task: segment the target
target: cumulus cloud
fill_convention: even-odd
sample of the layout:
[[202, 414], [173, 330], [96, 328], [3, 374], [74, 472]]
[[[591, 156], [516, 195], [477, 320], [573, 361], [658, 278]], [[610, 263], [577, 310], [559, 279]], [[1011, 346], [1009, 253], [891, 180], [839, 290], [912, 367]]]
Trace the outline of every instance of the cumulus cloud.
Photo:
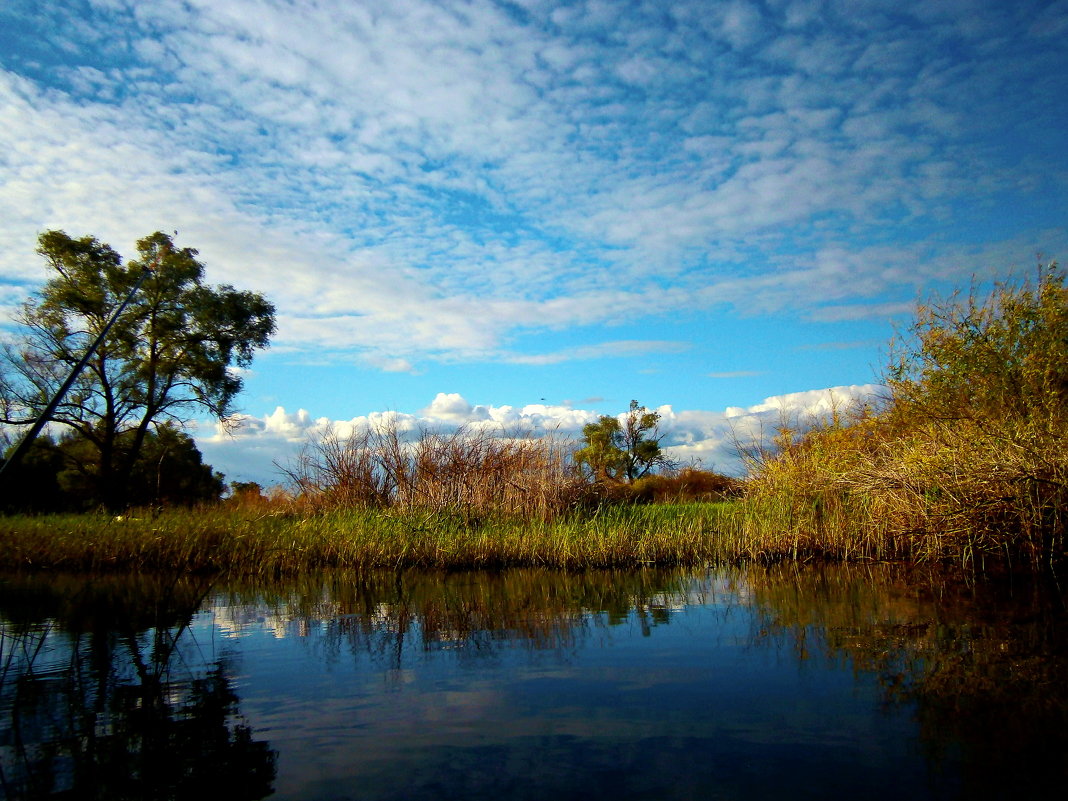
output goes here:
[[[291, 413], [280, 407], [262, 417], [240, 415], [227, 427], [204, 422], [194, 429], [194, 436], [207, 461], [233, 480], [255, 480], [265, 484], [280, 483], [283, 474], [274, 465], [285, 465], [305, 445], [330, 432], [346, 438], [350, 434], [392, 426], [404, 437], [413, 438], [422, 430], [450, 432], [460, 427], [506, 436], [519, 432], [563, 436], [579, 441], [583, 426], [598, 420], [599, 412], [564, 405], [530, 404], [521, 407], [473, 404], [459, 394], [441, 392], [418, 415], [387, 411], [341, 420], [316, 418], [304, 409]], [[750, 444], [772, 437], [776, 427], [785, 423], [802, 428], [861, 402], [877, 402], [884, 390], [880, 385], [867, 384], [801, 392], [771, 397], [749, 407], [730, 407], [720, 411], [676, 410], [670, 405], [658, 406], [664, 451], [678, 462], [738, 474], [744, 469], [737, 451], [738, 444]]]

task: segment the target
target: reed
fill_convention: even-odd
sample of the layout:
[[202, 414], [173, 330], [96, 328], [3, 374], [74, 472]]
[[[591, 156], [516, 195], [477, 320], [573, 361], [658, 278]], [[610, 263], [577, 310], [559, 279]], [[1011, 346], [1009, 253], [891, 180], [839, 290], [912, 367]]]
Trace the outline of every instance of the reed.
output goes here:
[[745, 501], [734, 508], [725, 524], [752, 558], [898, 559], [919, 562], [954, 562], [979, 569], [993, 564], [1044, 569], [1068, 556], [1068, 297], [1063, 271], [1051, 267], [1036, 285], [998, 286], [988, 297], [954, 297], [922, 306], [908, 339], [888, 371], [889, 398], [883, 408], [848, 410], [804, 433], [783, 425], [771, 449], [754, 449]]
[[302, 506], [317, 511], [365, 507], [399, 510], [463, 511], [470, 515], [497, 514], [516, 515], [546, 521], [581, 504], [593, 488], [574, 471], [570, 461], [571, 443], [551, 432], [535, 436], [533, 432], [510, 432], [464, 427], [448, 433], [420, 429], [409, 441], [393, 420], [343, 437], [334, 430], [305, 448], [300, 456], [284, 468]]
[[537, 566], [573, 569], [651, 565], [701, 564], [726, 558], [718, 527], [724, 504], [697, 504], [673, 506], [617, 506], [561, 515], [549, 521], [497, 514], [474, 516], [453, 510], [402, 510], [355, 507], [306, 513], [295, 511], [255, 514], [241, 508], [209, 507], [193, 511], [176, 510], [117, 518], [103, 515], [0, 517], [0, 568], [111, 571], [177, 570], [255, 576], [282, 575], [329, 567], [360, 569], [411, 567], [461, 569]]

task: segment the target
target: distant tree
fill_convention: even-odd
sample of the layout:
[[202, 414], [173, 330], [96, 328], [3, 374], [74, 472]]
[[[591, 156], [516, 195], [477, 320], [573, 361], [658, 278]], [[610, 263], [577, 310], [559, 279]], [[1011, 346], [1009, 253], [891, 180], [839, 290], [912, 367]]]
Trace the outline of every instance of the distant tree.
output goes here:
[[646, 475], [659, 466], [667, 466], [671, 463], [663, 454], [659, 443], [664, 436], [659, 431], [660, 413], [651, 411], [632, 399], [628, 412], [620, 418], [602, 415], [596, 423], [587, 424], [583, 429], [583, 447], [574, 454], [575, 461], [595, 480], [632, 482]]
[[[92, 444], [76, 435], [69, 435], [58, 443], [46, 436], [37, 439], [18, 465], [4, 474], [5, 488], [3, 510], [7, 512], [46, 512], [79, 511], [99, 506], [102, 500], [98, 494], [96, 451]], [[126, 496], [127, 503], [136, 506], [159, 505], [188, 505], [217, 501], [221, 496], [224, 486], [223, 476], [204, 463], [193, 439], [171, 425], [161, 425], [146, 435], [140, 452], [129, 475]], [[117, 447], [121, 451], [132, 440], [133, 432], [126, 432], [119, 438]]]
[[60, 230], [40, 235], [38, 253], [45, 258], [54, 276], [26, 303], [18, 319], [26, 329], [18, 344], [5, 348], [0, 376], [0, 407], [5, 424], [27, 425], [36, 419], [146, 270], [143, 283], [51, 419], [69, 429], [95, 464], [89, 474], [97, 484], [95, 493], [112, 509], [127, 504], [131, 479], [149, 434], [160, 422], [183, 423], [195, 409], [205, 410], [221, 419], [229, 415], [243, 381], [230, 367], [249, 365], [256, 349], [266, 347], [275, 327], [273, 305], [257, 293], [236, 290], [229, 286], [209, 287], [202, 283], [204, 268], [192, 248], [176, 248], [168, 235], [158, 232], [137, 242], [138, 258], [125, 264], [114, 250], [90, 236], [75, 239]]
[[[37, 437], [16, 467], [4, 474], [4, 492], [0, 497], [0, 510], [7, 512], [30, 512], [34, 513], [64, 511], [69, 508], [59, 485], [58, 477], [64, 466], [64, 456], [61, 449], [49, 435]], [[16, 446], [11, 446], [4, 454], [5, 459], [9, 458]]]
[[232, 481], [229, 486], [229, 495], [227, 502], [231, 505], [251, 507], [257, 507], [270, 501], [268, 496], [264, 494], [263, 487], [258, 482], [250, 481], [245, 482], [239, 481]]
[[233, 481], [229, 484], [231, 497], [247, 497], [256, 500], [263, 498], [262, 486], [257, 482], [251, 481], [247, 482], [239, 481]]

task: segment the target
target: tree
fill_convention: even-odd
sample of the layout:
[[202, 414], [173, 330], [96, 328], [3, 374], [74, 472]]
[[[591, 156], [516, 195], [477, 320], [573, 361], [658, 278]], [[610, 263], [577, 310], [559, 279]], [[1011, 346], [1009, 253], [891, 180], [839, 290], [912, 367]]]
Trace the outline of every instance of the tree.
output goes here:
[[[64, 457], [60, 447], [48, 436], [40, 436], [35, 439], [15, 469], [4, 472], [4, 492], [0, 499], [0, 512], [52, 512], [64, 510], [65, 506], [58, 480], [59, 473], [63, 469]], [[16, 446], [12, 446], [5, 451], [3, 458], [9, 459]]]
[[660, 413], [651, 411], [632, 399], [628, 412], [620, 418], [602, 414], [597, 423], [590, 423], [583, 427], [583, 447], [574, 454], [576, 463], [588, 470], [595, 480], [632, 482], [646, 475], [658, 466], [667, 466], [671, 463], [663, 454], [659, 443], [664, 435], [659, 432]]
[[[133, 506], [165, 505], [169, 506], [182, 505], [187, 506], [219, 500], [225, 486], [222, 475], [203, 462], [202, 456], [193, 439], [170, 423], [164, 423], [149, 431], [127, 477], [124, 497], [127, 504]], [[60, 443], [59, 448], [65, 460], [58, 482], [70, 508], [83, 509], [93, 506], [100, 501], [96, 494], [98, 483], [96, 453], [91, 443], [79, 437], [70, 437]], [[125, 454], [134, 436], [134, 431], [128, 431], [119, 436], [116, 446], [118, 452]]]
[[183, 424], [195, 409], [205, 410], [222, 420], [231, 414], [243, 380], [229, 368], [249, 366], [256, 349], [266, 347], [275, 327], [273, 305], [257, 293], [237, 290], [230, 286], [209, 287], [203, 283], [204, 266], [196, 259], [197, 250], [176, 247], [168, 235], [157, 232], [137, 242], [138, 258], [125, 264], [114, 250], [90, 236], [75, 239], [58, 230], [40, 235], [38, 251], [55, 275], [24, 306], [17, 320], [27, 329], [18, 344], [4, 348], [5, 369], [0, 376], [0, 400], [6, 424], [27, 425], [37, 417], [141, 278], [143, 282], [51, 418], [85, 442], [92, 452], [97, 495], [111, 509], [125, 505], [129, 480], [151, 430], [163, 423]]
[[[38, 437], [17, 465], [4, 473], [3, 512], [37, 512], [83, 511], [99, 504], [96, 452], [92, 444], [77, 435], [68, 435], [57, 443], [47, 436]], [[159, 505], [190, 505], [218, 501], [224, 488], [223, 476], [202, 462], [202, 455], [191, 438], [171, 424], [162, 424], [146, 435], [143, 445], [129, 475], [125, 493], [126, 503], [136, 506]], [[121, 435], [117, 446], [120, 451], [127, 446], [134, 433], [129, 431]]]

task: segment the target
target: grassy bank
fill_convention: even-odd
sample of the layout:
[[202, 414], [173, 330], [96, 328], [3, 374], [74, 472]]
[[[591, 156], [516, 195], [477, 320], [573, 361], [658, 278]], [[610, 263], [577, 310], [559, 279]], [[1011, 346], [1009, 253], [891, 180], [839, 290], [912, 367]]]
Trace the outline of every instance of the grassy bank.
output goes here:
[[248, 575], [288, 574], [325, 567], [360, 568], [428, 567], [452, 569], [534, 566], [575, 569], [617, 566], [698, 564], [730, 557], [730, 543], [719, 531], [728, 504], [703, 504], [611, 506], [596, 512], [563, 515], [550, 521], [491, 515], [474, 517], [446, 511], [419, 513], [360, 508], [324, 511], [306, 515], [289, 513], [254, 514], [247, 510], [209, 509], [117, 518], [101, 515], [18, 517], [0, 518], [0, 568], [78, 570], [169, 570], [212, 571]]
[[1068, 296], [1064, 271], [1050, 265], [1035, 283], [996, 286], [988, 295], [956, 295], [920, 305], [915, 322], [895, 344], [886, 376], [887, 397], [878, 407], [846, 411], [813, 430], [801, 432], [784, 423], [769, 454], [754, 452], [746, 498], [735, 523], [756, 542], [766, 542], [771, 550], [793, 555], [820, 555], [837, 559], [882, 558], [916, 561], [948, 561], [979, 567], [994, 563], [1040, 569], [1063, 562], [1068, 554]]

